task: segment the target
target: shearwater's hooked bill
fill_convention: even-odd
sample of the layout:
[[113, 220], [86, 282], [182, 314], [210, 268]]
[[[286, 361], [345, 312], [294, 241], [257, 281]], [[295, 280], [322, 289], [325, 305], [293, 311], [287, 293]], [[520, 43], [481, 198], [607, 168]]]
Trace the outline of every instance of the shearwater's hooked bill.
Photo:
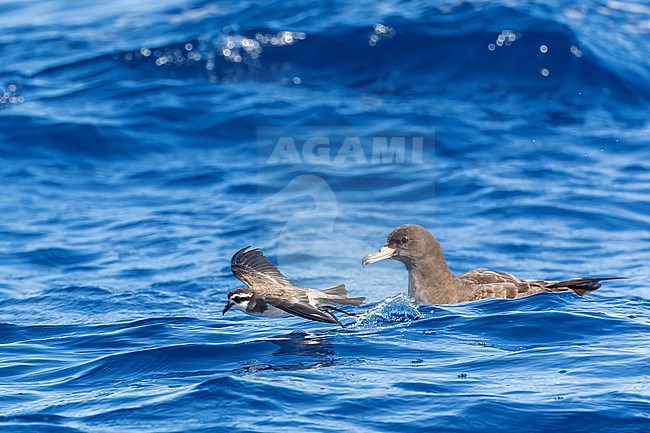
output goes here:
[[320, 291], [312, 289], [293, 286], [285, 276], [267, 259], [259, 249], [253, 249], [249, 246], [237, 251], [231, 259], [231, 272], [248, 287], [232, 290], [228, 295], [228, 302], [223, 311], [223, 315], [233, 307], [253, 316], [276, 317], [291, 314], [307, 319], [327, 323], [335, 323], [343, 326], [333, 313], [335, 311], [350, 315], [354, 314], [335, 307], [335, 305], [361, 305], [365, 299], [364, 297], [349, 298], [347, 290], [343, 283]]
[[361, 260], [364, 267], [372, 263], [388, 259], [398, 260], [406, 266], [409, 278], [408, 294], [421, 304], [448, 304], [471, 301], [490, 297], [507, 298], [517, 298], [541, 292], [549, 292], [572, 291], [581, 296], [601, 287], [600, 281], [626, 278], [625, 277], [579, 278], [562, 281], [553, 281], [520, 279], [510, 274], [483, 269], [475, 269], [460, 275], [454, 275], [445, 261], [440, 244], [427, 230], [420, 226], [409, 224], [395, 228], [388, 236], [386, 243], [379, 251], [367, 255]]

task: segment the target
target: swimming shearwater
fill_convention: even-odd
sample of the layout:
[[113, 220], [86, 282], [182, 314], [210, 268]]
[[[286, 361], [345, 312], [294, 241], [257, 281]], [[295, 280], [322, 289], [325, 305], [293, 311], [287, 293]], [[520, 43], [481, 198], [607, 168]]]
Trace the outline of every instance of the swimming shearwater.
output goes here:
[[232, 290], [228, 295], [228, 302], [223, 311], [223, 315], [233, 307], [253, 316], [276, 317], [291, 314], [307, 319], [327, 323], [336, 323], [343, 326], [339, 320], [334, 316], [333, 311], [355, 315], [335, 307], [335, 305], [348, 305], [357, 306], [363, 303], [364, 297], [349, 298], [347, 290], [343, 283], [320, 291], [312, 289], [293, 286], [285, 276], [267, 259], [259, 249], [253, 249], [249, 246], [239, 250], [233, 256], [231, 262], [232, 273], [248, 287]]
[[364, 267], [372, 263], [388, 259], [398, 260], [406, 266], [409, 279], [408, 294], [421, 304], [449, 304], [470, 301], [492, 297], [505, 298], [517, 298], [541, 292], [549, 292], [572, 291], [581, 296], [601, 287], [600, 281], [625, 278], [623, 277], [589, 278], [579, 278], [562, 281], [553, 281], [521, 279], [509, 274], [485, 269], [475, 269], [460, 275], [454, 275], [445, 261], [440, 244], [426, 229], [418, 225], [408, 224], [396, 228], [388, 236], [386, 243], [379, 251], [367, 255], [361, 260]]

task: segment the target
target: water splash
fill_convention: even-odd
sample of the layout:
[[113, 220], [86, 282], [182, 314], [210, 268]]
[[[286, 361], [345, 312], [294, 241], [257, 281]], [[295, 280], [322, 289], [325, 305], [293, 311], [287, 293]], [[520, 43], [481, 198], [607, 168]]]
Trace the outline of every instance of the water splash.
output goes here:
[[374, 46], [383, 39], [393, 38], [397, 33], [395, 29], [377, 22], [373, 27], [373, 33], [369, 36], [369, 40], [368, 42], [370, 46]]
[[[228, 64], [241, 64], [253, 68], [263, 67], [260, 58], [266, 47], [281, 47], [293, 45], [299, 41], [305, 40], [307, 36], [304, 32], [280, 31], [276, 33], [268, 33], [256, 32], [254, 36], [250, 37], [231, 31], [225, 31], [211, 37], [203, 37], [177, 45], [157, 48], [143, 47], [136, 51], [112, 55], [115, 60], [121, 59], [127, 62], [136, 60], [151, 59], [157, 67], [162, 67], [190, 65], [202, 65], [210, 78], [216, 78], [215, 74], [219, 72], [220, 68]], [[224, 65], [218, 65], [221, 61]]]
[[356, 321], [350, 328], [372, 328], [386, 326], [396, 323], [410, 322], [421, 319], [425, 317], [418, 309], [416, 304], [405, 294], [402, 293], [396, 296], [387, 298], [365, 312], [358, 315]]
[[18, 85], [11, 83], [6, 86], [7, 87], [0, 85], [0, 109], [7, 107], [11, 105], [15, 105], [24, 102], [24, 98], [18, 94]]

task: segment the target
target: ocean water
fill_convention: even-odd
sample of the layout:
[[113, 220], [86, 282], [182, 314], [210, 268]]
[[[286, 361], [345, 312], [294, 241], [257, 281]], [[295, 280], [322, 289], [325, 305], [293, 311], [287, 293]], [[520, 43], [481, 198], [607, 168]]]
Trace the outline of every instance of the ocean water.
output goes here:
[[[326, 1], [275, 2], [160, 0], [52, 1], [4, 0], [0, 7], [0, 432], [286, 432], [505, 431], [650, 432], [650, 3], [646, 1]], [[360, 258], [382, 246], [390, 229], [405, 223], [420, 223], [437, 236], [455, 273], [483, 266], [529, 278], [567, 278], [579, 276], [626, 276], [583, 298], [570, 294], [543, 294], [512, 301], [491, 299], [459, 305], [414, 306], [405, 295], [408, 276], [399, 262], [384, 262], [361, 268]], [[341, 328], [296, 318], [262, 319], [233, 311], [221, 316], [228, 291], [241, 286], [228, 269], [232, 253], [246, 245], [258, 246], [296, 285], [321, 288], [344, 282], [352, 295], [369, 298]]]

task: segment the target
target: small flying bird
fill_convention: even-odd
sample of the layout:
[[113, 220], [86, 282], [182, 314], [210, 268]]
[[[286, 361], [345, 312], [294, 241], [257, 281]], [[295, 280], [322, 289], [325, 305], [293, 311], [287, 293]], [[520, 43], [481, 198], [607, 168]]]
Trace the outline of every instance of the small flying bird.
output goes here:
[[426, 229], [420, 226], [411, 224], [398, 227], [389, 234], [386, 243], [379, 251], [367, 255], [361, 260], [364, 267], [372, 263], [388, 259], [400, 261], [405, 265], [408, 272], [409, 281], [408, 294], [421, 304], [449, 304], [470, 301], [492, 297], [505, 298], [518, 298], [541, 292], [551, 292], [572, 291], [581, 296], [602, 286], [599, 281], [621, 279], [626, 277], [579, 278], [562, 281], [552, 281], [520, 279], [507, 273], [492, 271], [484, 268], [472, 270], [460, 275], [454, 275], [445, 261], [440, 244]]
[[303, 318], [320, 322], [342, 324], [334, 315], [333, 311], [353, 316], [354, 314], [335, 307], [335, 305], [349, 305], [360, 306], [366, 297], [349, 298], [345, 284], [340, 284], [320, 291], [312, 289], [293, 286], [287, 278], [267, 259], [259, 249], [253, 249], [249, 246], [236, 252], [231, 261], [231, 270], [236, 277], [248, 287], [231, 290], [228, 295], [228, 302], [223, 311], [223, 315], [233, 307], [251, 315], [266, 317], [276, 317], [292, 314]]

